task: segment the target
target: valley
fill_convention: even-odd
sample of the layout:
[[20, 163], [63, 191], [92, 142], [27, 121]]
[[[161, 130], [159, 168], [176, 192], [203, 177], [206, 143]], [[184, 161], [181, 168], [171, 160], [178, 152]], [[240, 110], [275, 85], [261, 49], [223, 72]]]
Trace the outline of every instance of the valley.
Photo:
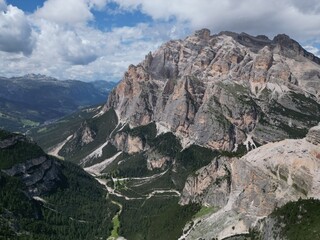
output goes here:
[[[62, 225], [72, 228], [80, 239], [89, 239], [93, 236], [110, 240], [121, 239], [135, 240], [146, 239], [160, 240], [167, 239], [220, 239], [239, 240], [295, 239], [294, 234], [301, 234], [309, 223], [314, 231], [306, 238], [315, 239], [320, 233], [313, 221], [319, 222], [316, 216], [305, 212], [318, 205], [320, 190], [319, 180], [320, 158], [320, 101], [319, 88], [320, 59], [303, 49], [298, 42], [283, 34], [278, 35], [271, 39], [265, 36], [253, 36], [243, 33], [223, 32], [212, 35], [208, 29], [202, 29], [181, 40], [173, 40], [163, 44], [154, 53], [149, 53], [141, 63], [129, 66], [121, 81], [109, 94], [107, 102], [98, 105], [81, 109], [50, 124], [34, 127], [23, 136], [0, 142], [0, 149], [3, 148], [2, 173], [11, 175], [12, 159], [5, 155], [9, 144], [20, 144], [28, 154], [28, 148], [23, 144], [31, 139], [41, 147], [34, 147], [34, 152], [43, 155], [38, 166], [48, 161], [59, 169], [69, 184], [47, 195], [40, 193], [33, 196], [48, 223], [52, 223], [51, 215], [63, 215]], [[16, 165], [34, 159], [33, 150], [27, 160], [18, 154]], [[80, 224], [86, 225], [87, 236], [78, 228]], [[65, 218], [75, 222], [77, 226], [67, 224]], [[75, 213], [78, 204], [84, 212]], [[4, 223], [10, 222], [4, 213]], [[289, 225], [297, 226], [294, 232]], [[40, 191], [39, 187], [28, 192]], [[287, 211], [293, 212], [289, 217]]]
[[106, 99], [109, 91], [115, 86], [115, 82], [97, 81], [89, 83], [75, 80], [64, 80], [64, 81], [38, 74], [29, 74], [24, 76], [7, 78], [0, 76], [0, 82], [1, 86], [0, 93], [0, 127], [10, 131], [22, 132], [23, 133], [33, 128], [44, 124], [48, 124], [77, 111], [82, 108], [103, 103]]

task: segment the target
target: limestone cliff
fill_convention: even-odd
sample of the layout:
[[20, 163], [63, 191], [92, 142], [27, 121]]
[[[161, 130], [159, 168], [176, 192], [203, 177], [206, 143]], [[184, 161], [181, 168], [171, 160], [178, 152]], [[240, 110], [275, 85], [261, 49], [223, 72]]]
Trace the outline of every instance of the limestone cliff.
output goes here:
[[[231, 188], [230, 193], [227, 197], [228, 201], [219, 211], [204, 219], [197, 225], [186, 239], [197, 239], [197, 237], [201, 237], [205, 239], [210, 239], [217, 236], [220, 239], [234, 235], [248, 232], [250, 228], [254, 227], [258, 220], [267, 216], [277, 207], [279, 207], [290, 201], [296, 201], [301, 198], [319, 198], [320, 194], [320, 149], [318, 144], [320, 131], [318, 126], [311, 129], [305, 139], [293, 140], [289, 139], [274, 143], [270, 143], [253, 150], [240, 159], [235, 159], [230, 163], [231, 181]], [[210, 193], [213, 200], [215, 195], [220, 196], [220, 191]], [[186, 186], [185, 191], [189, 188]]]
[[183, 40], [177, 40], [166, 43], [153, 53], [149, 53], [143, 62], [135, 66], [131, 64], [120, 83], [110, 94], [106, 107], [115, 109], [121, 123], [127, 122], [133, 127], [147, 124], [153, 121], [173, 132], [181, 139], [184, 146], [193, 143], [212, 148], [230, 150], [243, 143], [250, 138], [255, 142], [262, 144], [291, 137], [303, 137], [309, 128], [320, 121], [319, 93], [320, 85], [320, 59], [307, 52], [295, 41], [284, 35], [278, 35], [272, 40], [262, 36], [254, 37], [243, 33], [239, 34], [227, 32], [223, 32], [217, 35], [211, 35], [209, 30], [203, 29]]
[[130, 65], [122, 80], [110, 94], [107, 103], [102, 107], [93, 110], [90, 118], [75, 131], [67, 134], [58, 142], [61, 150], [59, 154], [92, 169], [96, 169], [95, 174], [105, 177], [110, 181], [125, 180], [126, 187], [115, 193], [125, 198], [130, 203], [134, 196], [152, 201], [155, 194], [167, 194], [171, 197], [179, 197], [179, 204], [199, 203], [220, 210], [188, 225], [182, 239], [211, 239], [215, 237], [221, 239], [238, 234], [247, 233], [258, 221], [271, 213], [275, 207], [281, 206], [291, 200], [320, 196], [319, 173], [320, 162], [319, 143], [319, 127], [310, 128], [320, 123], [320, 59], [304, 50], [297, 42], [282, 34], [277, 36], [272, 40], [265, 36], [253, 36], [243, 33], [222, 32], [216, 35], [211, 35], [209, 30], [203, 29], [182, 40], [173, 40], [162, 45], [157, 51], [148, 54], [138, 66]]

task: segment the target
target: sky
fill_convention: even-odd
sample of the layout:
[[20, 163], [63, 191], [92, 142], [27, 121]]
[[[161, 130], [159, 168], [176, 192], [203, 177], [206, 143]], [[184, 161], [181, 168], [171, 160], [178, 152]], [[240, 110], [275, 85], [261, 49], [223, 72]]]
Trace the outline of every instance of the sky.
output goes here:
[[271, 38], [280, 33], [284, 33], [296, 40], [309, 51], [320, 57], [320, 0], [314, 0], [145, 0], [0, 0], [0, 76], [11, 77], [33, 73], [46, 75], [60, 79], [76, 79], [86, 81], [98, 80], [119, 81], [130, 64], [137, 64], [142, 61], [148, 52], [156, 50], [161, 44], [171, 39], [183, 38], [202, 28], [209, 28], [213, 34], [223, 31], [245, 32], [254, 35], [264, 34]]

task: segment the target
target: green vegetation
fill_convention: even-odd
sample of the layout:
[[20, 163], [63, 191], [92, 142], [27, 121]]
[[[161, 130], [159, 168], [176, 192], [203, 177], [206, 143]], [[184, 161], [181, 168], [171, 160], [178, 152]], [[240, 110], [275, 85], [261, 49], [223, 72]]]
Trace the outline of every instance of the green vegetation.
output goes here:
[[120, 198], [116, 198], [123, 206], [123, 211], [120, 216], [121, 227], [120, 228], [120, 235], [128, 239], [133, 240], [152, 239], [156, 240], [169, 239], [176, 239], [182, 235], [182, 230], [185, 225], [200, 208], [200, 207], [196, 205], [180, 206], [178, 203], [178, 198], [154, 197], [148, 200], [140, 200], [126, 201]]
[[[284, 107], [284, 106], [274, 100], [270, 102], [270, 112], [275, 116], [278, 127], [283, 130], [288, 134], [289, 138], [304, 138], [309, 128], [313, 126], [317, 125], [320, 120], [320, 105], [316, 103], [312, 98], [308, 98], [301, 94], [291, 93], [292, 97], [291, 103], [291, 108]], [[301, 122], [301, 124], [305, 128], [298, 128], [294, 126], [289, 126], [287, 122], [284, 122], [278, 119], [278, 115], [284, 116], [295, 120]]]
[[[24, 162], [27, 160], [39, 157], [43, 155], [44, 155], [44, 153], [42, 149], [25, 138], [23, 138], [23, 140], [17, 142], [13, 145], [7, 148], [1, 149], [0, 150], [0, 169], [6, 169], [10, 168], [15, 164]], [[4, 139], [9, 139], [15, 135], [12, 134], [5, 131], [0, 130], [0, 141]]]
[[[111, 224], [111, 220], [116, 211], [116, 207], [106, 198], [105, 192], [97, 182], [80, 168], [70, 163], [62, 162], [63, 168], [63, 173], [66, 178], [66, 182], [53, 194], [43, 197], [47, 203], [41, 203], [31, 200], [24, 192], [26, 191], [25, 187], [19, 179], [9, 177], [1, 173], [0, 178], [0, 236], [6, 239], [14, 238], [15, 239], [53, 239], [51, 240], [68, 239], [94, 239], [105, 238], [110, 235]], [[12, 227], [13, 222], [16, 227]], [[19, 237], [15, 234], [19, 232]]]
[[308, 240], [320, 239], [320, 200], [313, 199], [301, 200], [301, 199], [296, 202], [290, 202], [282, 207], [275, 210], [270, 216], [274, 218], [278, 223], [274, 226], [280, 229], [281, 239], [285, 238], [289, 240], [301, 239]]
[[111, 233], [111, 238], [112, 236], [115, 240], [118, 236], [119, 238], [118, 230], [119, 232], [120, 224], [119, 217], [117, 214], [112, 220], [113, 225], [113, 229]]
[[[46, 195], [41, 197], [43, 201], [36, 201], [30, 196], [22, 178], [18, 177], [11, 177], [0, 171], [0, 239], [44, 240], [42, 239], [56, 240], [89, 239], [105, 239], [111, 234], [112, 224], [112, 218], [117, 211], [117, 207], [107, 198], [105, 189], [92, 177], [81, 168], [71, 163], [53, 159], [53, 161], [59, 161], [59, 167], [62, 173], [57, 188]], [[35, 157], [46, 156], [40, 148], [22, 137], [17, 143], [9, 147], [0, 150], [0, 156], [1, 169], [25, 161]], [[0, 131], [1, 139], [10, 138], [12, 134]]]
[[[61, 150], [60, 155], [72, 162], [79, 163], [79, 160], [84, 158], [94, 150], [100, 145], [104, 144], [114, 128], [116, 127], [118, 122], [116, 114], [113, 109], [111, 109], [99, 117], [87, 119], [83, 125], [77, 130], [78, 134], [78, 137], [69, 142], [67, 142]], [[94, 134], [95, 132], [94, 141], [84, 145], [82, 143], [81, 134], [85, 127], [88, 127]]]
[[121, 214], [122, 210], [122, 205], [120, 203], [113, 201], [112, 202], [113, 204], [119, 206], [119, 210], [113, 218], [112, 217], [113, 228], [111, 232], [111, 236], [107, 239], [110, 240], [116, 240], [119, 236], [120, 224], [119, 215]]
[[90, 111], [90, 109], [84, 109], [80, 111], [70, 115], [56, 122], [30, 130], [28, 133], [44, 150], [47, 150], [63, 141], [72, 134], [78, 130], [82, 123], [85, 119], [92, 118], [98, 111]]
[[180, 190], [182, 190], [184, 186], [186, 180], [189, 175], [194, 173], [199, 169], [204, 166], [208, 165], [213, 159], [219, 155], [219, 152], [203, 147], [196, 145], [191, 145], [189, 148], [185, 149], [181, 152], [180, 151], [178, 152], [176, 157], [177, 171], [173, 173], [173, 179], [176, 184], [177, 188]]
[[200, 210], [195, 214], [193, 218], [199, 218], [204, 216], [208, 214], [212, 214], [218, 210], [216, 208], [211, 206], [211, 207], [202, 206]]
[[123, 129], [122, 131], [124, 131], [131, 135], [132, 136], [136, 137], [140, 137], [142, 140], [147, 141], [155, 139], [157, 132], [156, 125], [153, 121], [152, 123], [145, 125], [141, 126], [131, 129], [128, 126]]
[[17, 134], [6, 131], [0, 129], [0, 141], [5, 139], [13, 137], [19, 135]]
[[[240, 146], [239, 144], [237, 151], [233, 152], [227, 151], [220, 151], [220, 155], [223, 156], [228, 157], [230, 158], [235, 157], [239, 158], [243, 156], [247, 153], [247, 150], [245, 145], [241, 144]], [[258, 146], [260, 144], [256, 143], [254, 143]]]
[[[30, 129], [48, 121], [53, 121], [65, 116], [84, 107], [103, 103], [106, 100], [109, 90], [115, 86], [115, 83], [103, 81], [100, 81], [87, 83], [79, 81], [60, 81], [50, 78], [35, 76], [38, 80], [31, 79], [27, 76], [14, 78], [0, 78], [1, 85], [0, 94], [0, 107], [1, 111], [0, 116], [0, 127], [12, 131], [25, 132]], [[35, 101], [35, 96], [38, 101]]]

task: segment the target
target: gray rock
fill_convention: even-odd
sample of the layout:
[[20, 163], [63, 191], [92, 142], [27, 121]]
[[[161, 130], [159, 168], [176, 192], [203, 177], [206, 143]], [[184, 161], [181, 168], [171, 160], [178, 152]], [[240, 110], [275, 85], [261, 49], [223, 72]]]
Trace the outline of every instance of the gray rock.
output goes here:
[[56, 189], [59, 185], [63, 179], [63, 176], [59, 166], [60, 166], [58, 162], [46, 156], [41, 157], [29, 160], [24, 163], [16, 164], [12, 168], [8, 169], [2, 171], [10, 176], [20, 177], [27, 187], [29, 192], [31, 196], [38, 196], [46, 194]]
[[226, 32], [211, 36], [209, 30], [203, 29], [183, 40], [171, 41], [163, 45], [153, 53], [149, 53], [141, 64], [130, 66], [123, 79], [110, 95], [106, 107], [115, 109], [121, 122], [127, 122], [133, 127], [147, 124], [153, 121], [160, 122], [185, 142], [193, 142], [199, 145], [216, 149], [231, 150], [238, 144], [244, 143], [250, 135], [254, 141], [260, 144], [290, 138], [303, 137], [309, 128], [320, 121], [320, 108], [318, 96], [320, 92], [320, 83], [318, 74], [313, 74], [320, 72], [320, 60], [308, 53], [295, 41], [284, 35], [280, 35], [271, 40], [265, 37], [254, 37], [244, 33], [240, 34]]
[[320, 143], [320, 125], [316, 126], [310, 129], [306, 137], [306, 140], [312, 143], [312, 144], [319, 145]]

